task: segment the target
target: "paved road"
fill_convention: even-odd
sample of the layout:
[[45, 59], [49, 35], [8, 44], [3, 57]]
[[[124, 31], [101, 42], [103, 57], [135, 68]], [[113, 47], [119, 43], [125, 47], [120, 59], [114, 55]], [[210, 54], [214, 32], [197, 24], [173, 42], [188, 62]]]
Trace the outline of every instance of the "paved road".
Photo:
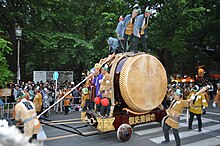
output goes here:
[[[107, 146], [111, 145], [118, 146], [155, 146], [159, 145], [164, 146], [174, 146], [175, 144], [174, 138], [170, 130], [170, 138], [171, 142], [167, 144], [161, 144], [161, 141], [164, 140], [162, 129], [158, 123], [154, 122], [154, 123], [143, 124], [134, 127], [134, 132], [132, 138], [128, 141], [123, 143], [119, 141], [116, 136], [116, 132], [111, 132], [103, 134], [86, 137], [81, 136], [68, 132], [51, 127], [43, 125], [40, 134], [38, 135], [41, 140], [44, 139], [44, 146], [81, 146], [85, 145], [94, 146]], [[183, 146], [197, 146], [195, 145], [204, 146], [220, 146], [220, 113], [218, 108], [209, 107], [206, 114], [202, 116], [203, 125], [202, 132], [197, 132], [197, 121], [195, 117], [193, 124], [193, 130], [189, 131], [187, 129], [186, 115], [183, 113], [180, 119], [179, 131], [181, 140]], [[75, 119], [80, 117], [80, 112], [73, 112], [68, 115], [58, 114], [54, 114], [49, 118], [53, 120]], [[85, 128], [83, 132], [91, 133], [95, 131], [94, 129], [90, 128]], [[69, 130], [73, 130], [71, 128], [59, 125], [55, 125]], [[74, 127], [80, 124], [67, 124]]]

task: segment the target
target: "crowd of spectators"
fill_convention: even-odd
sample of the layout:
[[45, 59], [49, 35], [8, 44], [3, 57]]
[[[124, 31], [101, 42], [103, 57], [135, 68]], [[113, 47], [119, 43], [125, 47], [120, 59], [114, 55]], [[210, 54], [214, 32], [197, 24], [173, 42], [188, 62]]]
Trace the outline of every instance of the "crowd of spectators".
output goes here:
[[[64, 83], [58, 83], [56, 91], [56, 94], [55, 91], [55, 84], [54, 82], [50, 82], [48, 81], [44, 83], [43, 82], [39, 82], [35, 83], [33, 81], [29, 81], [27, 82], [20, 82], [20, 84], [15, 84], [11, 83], [5, 88], [11, 89], [11, 96], [8, 96], [6, 102], [5, 98], [1, 97], [0, 98], [0, 107], [5, 103], [16, 103], [18, 98], [21, 94], [21, 90], [23, 93], [24, 91], [27, 96], [26, 98], [31, 101], [34, 101], [34, 99], [37, 93], [36, 91], [40, 92], [42, 96], [42, 104], [41, 111], [45, 110], [47, 108], [55, 102], [60, 96], [63, 91], [68, 88], [73, 88], [75, 84], [72, 82], [65, 81]], [[80, 104], [81, 88], [82, 87], [79, 87], [72, 92], [72, 96], [74, 97], [71, 101], [72, 104]], [[74, 110], [79, 110], [79, 106], [77, 106]], [[63, 108], [62, 105], [61, 108]]]
[[[29, 100], [33, 101], [36, 94], [36, 89], [40, 90], [40, 92], [42, 95], [43, 105], [42, 103], [42, 108], [41, 112], [45, 109], [47, 108], [55, 102], [61, 94], [61, 92], [68, 88], [73, 88], [75, 84], [72, 82], [65, 81], [64, 83], [58, 83], [56, 93], [55, 95], [55, 83], [53, 82], [44, 82], [46, 83], [40, 82], [34, 83], [33, 81], [29, 81], [27, 82], [21, 82], [20, 84], [16, 84], [10, 83], [7, 88], [11, 89], [11, 94], [12, 95], [7, 98], [7, 102], [16, 102], [18, 97], [21, 93], [21, 91], [24, 91], [27, 95], [28, 100]], [[217, 82], [208, 82], [204, 84], [188, 83], [179, 83], [173, 82], [173, 83], [167, 85], [167, 92], [163, 102], [162, 103], [165, 108], [168, 108], [170, 104], [173, 99], [173, 93], [174, 93], [176, 89], [181, 89], [183, 92], [183, 97], [185, 100], [190, 93], [195, 85], [196, 85], [200, 88], [205, 87], [203, 86], [209, 85], [210, 87], [204, 94], [208, 103], [211, 100], [213, 100], [217, 92]], [[76, 105], [74, 104], [80, 105], [81, 103], [81, 94], [82, 96], [81, 90], [83, 86], [80, 86], [72, 92], [73, 99], [71, 99], [71, 105]], [[57, 106], [56, 112], [57, 112], [59, 107], [59, 112], [60, 111], [63, 112], [63, 104], [62, 102]], [[1, 96], [0, 99], [0, 106], [1, 108], [5, 101]], [[81, 106], [74, 106], [76, 107], [72, 107], [72, 110], [80, 110]]]

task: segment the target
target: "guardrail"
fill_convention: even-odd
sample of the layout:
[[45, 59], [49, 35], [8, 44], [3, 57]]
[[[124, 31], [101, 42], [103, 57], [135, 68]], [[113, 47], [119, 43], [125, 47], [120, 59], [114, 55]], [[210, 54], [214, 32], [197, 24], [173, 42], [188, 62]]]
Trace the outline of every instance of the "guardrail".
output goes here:
[[[16, 104], [16, 102], [12, 102], [14, 103], [5, 103], [2, 105], [0, 105], [0, 117], [4, 118], [8, 118], [10, 119], [14, 118], [13, 116], [14, 112], [14, 108]], [[82, 98], [80, 97], [74, 97], [74, 99], [78, 99], [77, 103], [74, 104], [74, 100], [71, 104], [70, 107], [72, 110], [69, 111], [73, 111], [73, 108], [76, 107], [80, 106], [81, 104], [80, 99]], [[62, 110], [63, 112], [63, 104], [61, 101], [61, 105], [58, 105], [54, 107], [54, 111], [58, 112], [58, 106], [62, 108], [61, 112]]]
[[4, 118], [13, 118], [14, 109], [16, 102], [12, 102], [14, 103], [4, 103], [4, 104], [0, 106], [0, 116]]

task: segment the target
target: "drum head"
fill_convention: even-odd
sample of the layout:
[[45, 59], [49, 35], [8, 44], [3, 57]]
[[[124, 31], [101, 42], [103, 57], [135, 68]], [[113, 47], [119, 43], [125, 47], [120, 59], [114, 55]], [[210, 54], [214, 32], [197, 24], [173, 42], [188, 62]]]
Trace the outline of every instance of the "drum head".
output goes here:
[[129, 107], [133, 110], [139, 112], [144, 112], [152, 110], [161, 104], [162, 100], [163, 100], [166, 93], [167, 85], [167, 79], [166, 72], [163, 66], [157, 58], [151, 55], [147, 54], [142, 54], [131, 57], [129, 57], [123, 66], [120, 75], [119, 83], [120, 87], [121, 94], [124, 100]]

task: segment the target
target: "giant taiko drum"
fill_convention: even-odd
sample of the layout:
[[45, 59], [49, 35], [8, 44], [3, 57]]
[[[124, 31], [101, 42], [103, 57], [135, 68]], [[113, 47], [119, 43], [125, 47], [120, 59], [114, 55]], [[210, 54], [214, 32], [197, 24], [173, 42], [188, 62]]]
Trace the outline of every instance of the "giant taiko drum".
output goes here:
[[[163, 66], [159, 60], [155, 57], [151, 55], [144, 53], [138, 54], [117, 54], [111, 70], [111, 73], [114, 77], [112, 82], [116, 85], [114, 91], [115, 98], [119, 98], [118, 95], [120, 95], [123, 100], [130, 109], [136, 112], [147, 112], [152, 110], [159, 106], [163, 100], [165, 96], [167, 88], [167, 79], [166, 72]], [[118, 83], [118, 89], [116, 88]], [[117, 94], [118, 91], [121, 94]], [[115, 68], [114, 66], [115, 63]], [[114, 71], [114, 75], [113, 74]]]

